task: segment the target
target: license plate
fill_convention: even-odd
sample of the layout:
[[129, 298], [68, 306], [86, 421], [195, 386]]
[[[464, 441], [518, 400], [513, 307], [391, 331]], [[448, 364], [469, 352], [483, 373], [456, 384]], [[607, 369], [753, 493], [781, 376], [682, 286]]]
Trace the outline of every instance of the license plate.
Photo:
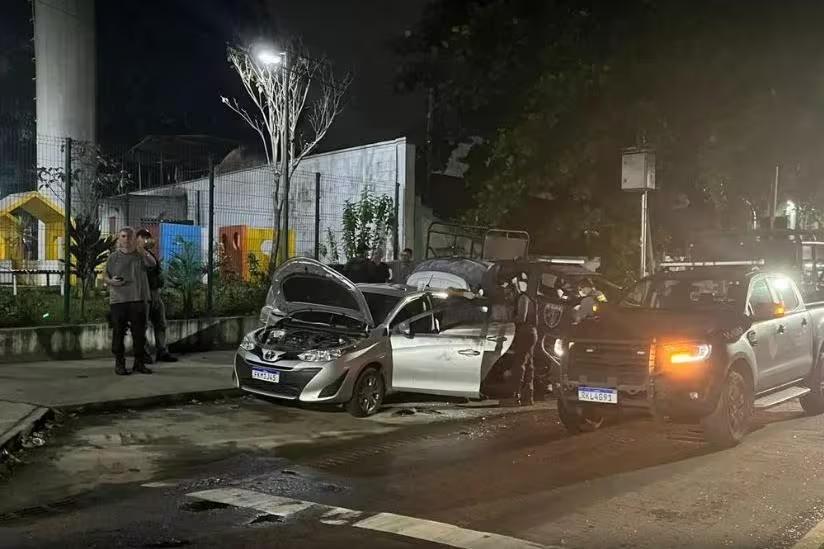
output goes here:
[[578, 400], [581, 401], [601, 403], [618, 404], [618, 394], [617, 389], [585, 387], [578, 387]]
[[252, 379], [254, 379], [272, 383], [279, 383], [280, 372], [257, 368], [252, 368]]

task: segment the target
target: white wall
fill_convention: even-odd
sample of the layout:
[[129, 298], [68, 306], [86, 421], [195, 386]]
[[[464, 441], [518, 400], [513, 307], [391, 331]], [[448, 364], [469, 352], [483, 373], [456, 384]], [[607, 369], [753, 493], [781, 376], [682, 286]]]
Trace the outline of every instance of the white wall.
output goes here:
[[[316, 173], [321, 173], [320, 228], [320, 243], [327, 244], [327, 227], [340, 237], [342, 213], [345, 201], [357, 201], [365, 187], [377, 194], [387, 194], [394, 200], [397, 186], [399, 201], [399, 249], [414, 245], [414, 147], [403, 138], [315, 155], [305, 158], [291, 177], [290, 228], [296, 232], [296, 254], [301, 255], [314, 255]], [[219, 238], [219, 227], [234, 225], [271, 228], [273, 224], [273, 181], [276, 176], [269, 167], [263, 166], [215, 176], [215, 239]], [[208, 178], [202, 178], [167, 187], [143, 191], [134, 194], [157, 197], [155, 205], [149, 208], [159, 212], [170, 207], [172, 197], [186, 196], [188, 218], [205, 227], [208, 223]], [[101, 219], [107, 229], [109, 215], [117, 217], [117, 225], [136, 224], [134, 217], [127, 221], [122, 206], [122, 199], [110, 199], [101, 206]], [[387, 253], [392, 254], [390, 237]]]

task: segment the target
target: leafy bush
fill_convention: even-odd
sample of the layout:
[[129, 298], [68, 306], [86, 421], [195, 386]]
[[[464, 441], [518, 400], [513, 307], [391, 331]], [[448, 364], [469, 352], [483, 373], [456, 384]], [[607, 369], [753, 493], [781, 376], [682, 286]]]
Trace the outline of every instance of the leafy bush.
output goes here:
[[166, 274], [166, 280], [171, 288], [178, 292], [181, 302], [182, 314], [187, 318], [191, 318], [195, 311], [195, 295], [198, 290], [202, 290], [202, 279], [204, 272], [204, 266], [201, 260], [197, 244], [179, 237], [175, 239], [178, 249], [169, 262]]

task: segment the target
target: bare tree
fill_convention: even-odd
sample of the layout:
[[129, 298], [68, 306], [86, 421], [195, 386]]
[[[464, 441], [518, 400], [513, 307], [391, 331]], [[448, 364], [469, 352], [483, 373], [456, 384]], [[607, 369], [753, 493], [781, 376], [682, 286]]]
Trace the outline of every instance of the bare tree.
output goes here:
[[282, 217], [283, 206], [288, 197], [282, 196], [280, 167], [277, 163], [283, 134], [283, 120], [289, 119], [288, 142], [290, 148], [288, 174], [291, 178], [303, 158], [309, 154], [325, 136], [337, 115], [342, 111], [343, 99], [351, 80], [349, 73], [339, 79], [328, 59], [310, 57], [300, 42], [294, 42], [285, 55], [289, 56], [288, 68], [265, 66], [258, 62], [250, 48], [231, 46], [227, 48], [227, 60], [240, 78], [251, 104], [247, 109], [237, 99], [221, 96], [221, 101], [242, 118], [258, 135], [263, 145], [273, 184], [273, 242], [271, 252], [271, 266], [276, 261], [280, 239], [277, 235], [284, 224]]

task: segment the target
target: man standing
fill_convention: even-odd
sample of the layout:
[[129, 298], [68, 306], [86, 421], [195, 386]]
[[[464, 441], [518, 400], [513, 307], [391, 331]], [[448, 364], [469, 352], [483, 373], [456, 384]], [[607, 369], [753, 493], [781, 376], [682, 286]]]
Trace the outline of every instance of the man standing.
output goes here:
[[389, 267], [383, 260], [384, 255], [385, 253], [383, 249], [377, 248], [372, 255], [372, 261], [374, 265], [374, 277], [372, 282], [381, 283], [386, 283], [390, 281], [391, 277], [391, 272]]
[[362, 283], [373, 282], [374, 274], [374, 264], [366, 257], [368, 249], [366, 245], [360, 244], [357, 248], [355, 257], [349, 259], [344, 268], [345, 276], [355, 283]]
[[395, 279], [395, 281], [404, 285], [411, 274], [412, 275], [414, 254], [412, 249], [407, 247], [402, 252], [400, 256], [400, 264], [399, 271], [400, 269], [399, 277]]
[[110, 288], [110, 313], [112, 328], [112, 351], [115, 357], [115, 371], [117, 375], [127, 375], [124, 340], [127, 328], [131, 330], [134, 348], [134, 361], [133, 372], [148, 374], [153, 372], [144, 364], [145, 340], [147, 309], [146, 303], [151, 299], [146, 269], [156, 266], [154, 258], [138, 245], [134, 230], [130, 227], [124, 227], [118, 233], [117, 248], [108, 258], [104, 275], [104, 281]]
[[537, 341], [536, 314], [535, 304], [528, 294], [528, 278], [525, 272], [511, 280], [515, 296], [515, 309], [514, 314], [515, 334], [512, 346], [514, 353], [512, 366], [514, 397], [516, 404], [523, 406], [533, 405], [534, 401], [534, 352]]
[[[156, 362], [177, 362], [177, 358], [169, 353], [166, 340], [166, 326], [165, 305], [160, 294], [160, 290], [163, 286], [163, 282], [160, 262], [153, 252], [155, 241], [148, 229], [143, 228], [137, 231], [138, 244], [139, 248], [144, 250], [155, 262], [155, 267], [147, 267], [147, 274], [150, 293], [150, 301], [148, 307], [148, 318], [152, 325], [154, 331], [156, 351], [155, 358]], [[145, 361], [151, 364], [151, 356], [147, 340], [145, 352]]]

